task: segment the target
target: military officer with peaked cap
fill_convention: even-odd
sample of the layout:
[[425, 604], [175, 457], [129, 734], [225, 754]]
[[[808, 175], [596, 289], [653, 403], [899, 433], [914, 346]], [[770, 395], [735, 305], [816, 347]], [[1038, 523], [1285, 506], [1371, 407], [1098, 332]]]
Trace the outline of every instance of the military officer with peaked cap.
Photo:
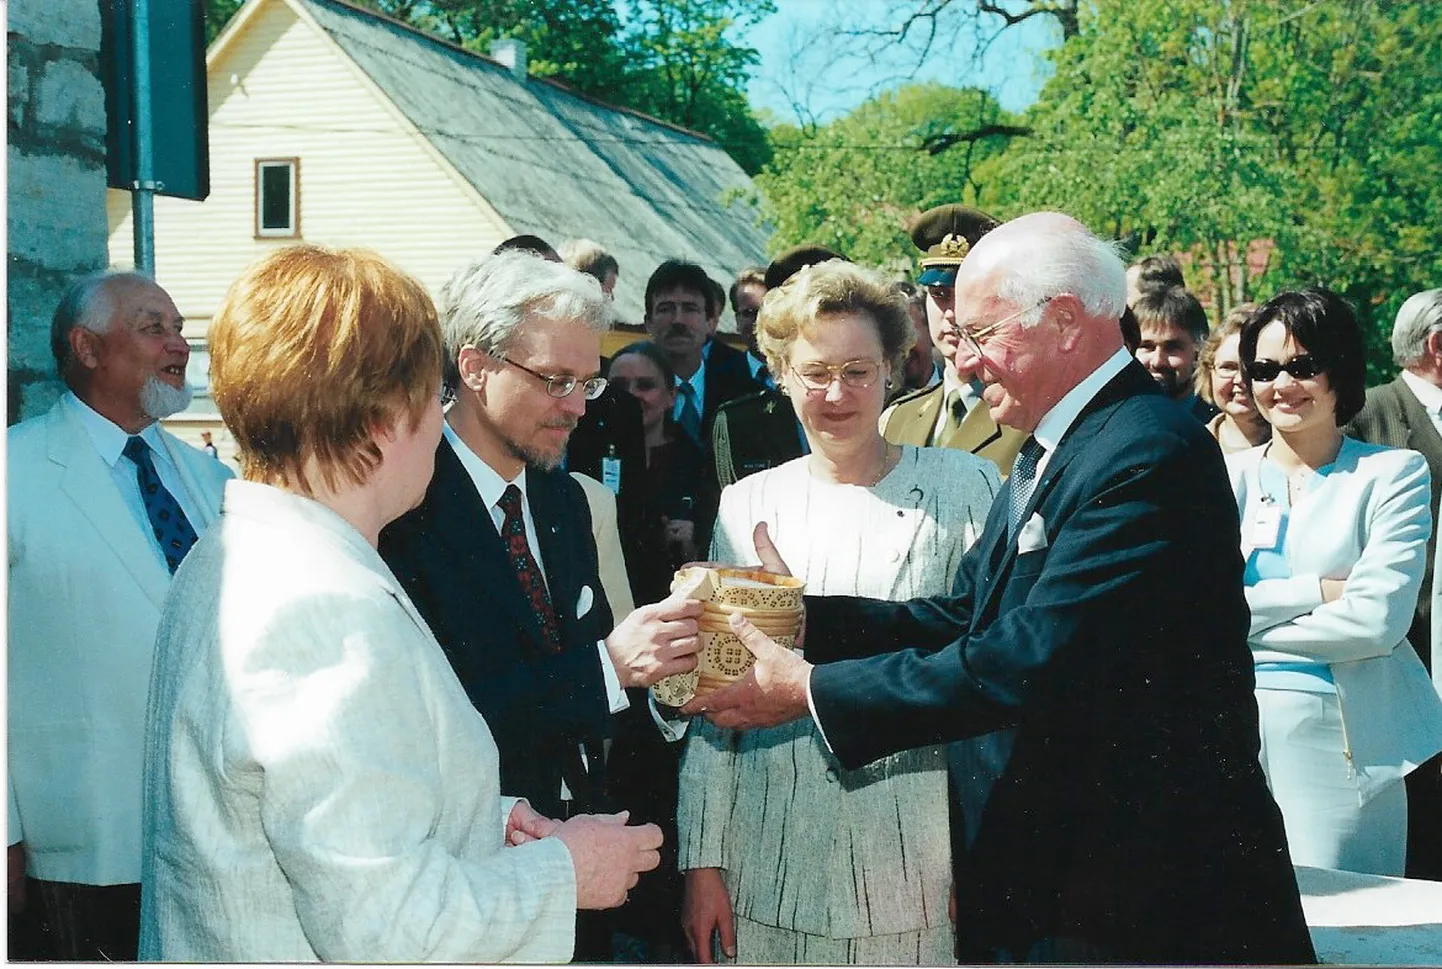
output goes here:
[[1027, 434], [996, 424], [981, 396], [982, 386], [972, 372], [957, 370], [959, 338], [954, 327], [969, 317], [964, 307], [953, 306], [953, 284], [959, 265], [976, 242], [999, 223], [984, 212], [958, 204], [948, 204], [929, 209], [915, 219], [909, 231], [914, 245], [923, 253], [918, 284], [926, 290], [926, 311], [933, 343], [944, 358], [943, 381], [933, 386], [901, 396], [881, 416], [881, 432], [888, 441], [898, 444], [949, 447], [968, 451], [995, 463], [1006, 476]]

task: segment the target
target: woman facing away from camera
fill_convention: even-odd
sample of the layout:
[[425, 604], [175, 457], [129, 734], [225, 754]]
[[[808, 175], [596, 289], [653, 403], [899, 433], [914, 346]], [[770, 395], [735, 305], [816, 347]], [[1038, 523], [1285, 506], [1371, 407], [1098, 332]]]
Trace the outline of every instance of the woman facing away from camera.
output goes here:
[[1242, 368], [1260, 414], [1273, 428], [1269, 443], [1227, 456], [1227, 464], [1241, 515], [1245, 576], [1260, 723], [1262, 767], [1283, 815], [1292, 862], [1301, 865], [1400, 876], [1404, 871], [1407, 821], [1403, 776], [1442, 748], [1442, 701], [1406, 636], [1421, 587], [1426, 544], [1431, 527], [1428, 468], [1420, 453], [1368, 444], [1343, 436], [1341, 427], [1358, 412], [1365, 397], [1364, 337], [1350, 306], [1326, 290], [1281, 293], [1257, 310], [1241, 328], [1239, 346]]
[[[744, 734], [718, 728], [699, 718], [692, 722], [680, 776], [678, 851], [687, 882], [682, 923], [697, 959], [711, 963], [720, 952], [742, 963], [931, 964], [954, 962], [948, 903], [951, 875], [946, 761], [939, 746], [905, 752], [852, 772], [839, 766], [810, 719]], [[904, 301], [882, 278], [853, 264], [834, 260], [805, 268], [766, 296], [757, 322], [759, 343], [801, 423], [812, 453], [729, 485], [723, 493], [710, 557], [727, 563], [750, 560], [755, 527], [764, 522], [780, 553], [813, 594], [904, 599], [947, 592], [963, 553], [978, 537], [1001, 480], [994, 464], [960, 450], [890, 445], [878, 432], [879, 415], [914, 335]]]
[[624, 817], [577, 816], [560, 825], [499, 791], [497, 747], [431, 632], [375, 549], [381, 528], [420, 502], [430, 480], [442, 422], [439, 390], [442, 344], [435, 310], [421, 285], [368, 252], [301, 246], [274, 252], [230, 288], [210, 329], [215, 402], [237, 445], [245, 479], [227, 485], [220, 520], [203, 535], [176, 573], [160, 622], [147, 719], [140, 959], [144, 961], [565, 962], [572, 955], [576, 909], [618, 906], [640, 871], [656, 865], [659, 830], [624, 826]]

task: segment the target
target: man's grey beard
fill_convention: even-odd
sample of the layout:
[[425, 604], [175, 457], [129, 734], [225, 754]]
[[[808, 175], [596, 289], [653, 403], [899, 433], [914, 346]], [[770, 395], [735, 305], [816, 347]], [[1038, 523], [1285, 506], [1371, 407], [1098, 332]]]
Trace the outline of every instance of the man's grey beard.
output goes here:
[[[524, 462], [528, 468], [544, 471], [556, 470], [560, 465], [565, 455], [565, 447], [561, 448], [556, 454], [547, 454], [531, 448], [520, 442], [506, 438], [505, 443], [507, 448], [514, 457]], [[576, 424], [572, 423], [571, 430], [575, 429]], [[570, 441], [568, 436], [566, 444]]]
[[176, 388], [151, 375], [145, 382], [141, 390], [140, 401], [142, 409], [146, 415], [155, 420], [163, 419], [186, 409], [192, 400], [194, 390], [188, 383]]

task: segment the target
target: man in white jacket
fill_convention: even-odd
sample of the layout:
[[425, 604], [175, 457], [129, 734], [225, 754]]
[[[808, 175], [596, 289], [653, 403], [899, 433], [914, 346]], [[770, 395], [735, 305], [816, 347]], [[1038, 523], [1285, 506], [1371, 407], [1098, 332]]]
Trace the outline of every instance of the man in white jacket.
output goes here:
[[137, 274], [101, 274], [78, 281], [60, 302], [52, 321], [51, 347], [68, 390], [49, 411], [8, 431], [9, 564], [8, 689], [9, 884], [11, 911], [38, 905], [48, 920], [60, 960], [134, 960], [138, 929], [144, 720], [157, 622], [176, 565], [216, 516], [224, 481], [233, 476], [227, 467], [161, 429], [157, 420], [186, 408], [192, 394], [184, 379], [190, 349], [181, 333], [183, 319], [164, 289]]

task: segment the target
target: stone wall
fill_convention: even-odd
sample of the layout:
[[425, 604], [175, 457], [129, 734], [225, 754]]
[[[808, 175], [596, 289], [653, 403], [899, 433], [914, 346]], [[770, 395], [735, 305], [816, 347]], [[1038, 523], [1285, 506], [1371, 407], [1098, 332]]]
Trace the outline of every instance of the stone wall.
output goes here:
[[50, 317], [65, 288], [77, 277], [107, 266], [107, 237], [105, 155], [106, 115], [99, 63], [101, 28], [99, 0], [11, 0], [8, 6], [8, 290], [7, 294], [9, 422], [42, 412], [62, 391], [49, 347]]

